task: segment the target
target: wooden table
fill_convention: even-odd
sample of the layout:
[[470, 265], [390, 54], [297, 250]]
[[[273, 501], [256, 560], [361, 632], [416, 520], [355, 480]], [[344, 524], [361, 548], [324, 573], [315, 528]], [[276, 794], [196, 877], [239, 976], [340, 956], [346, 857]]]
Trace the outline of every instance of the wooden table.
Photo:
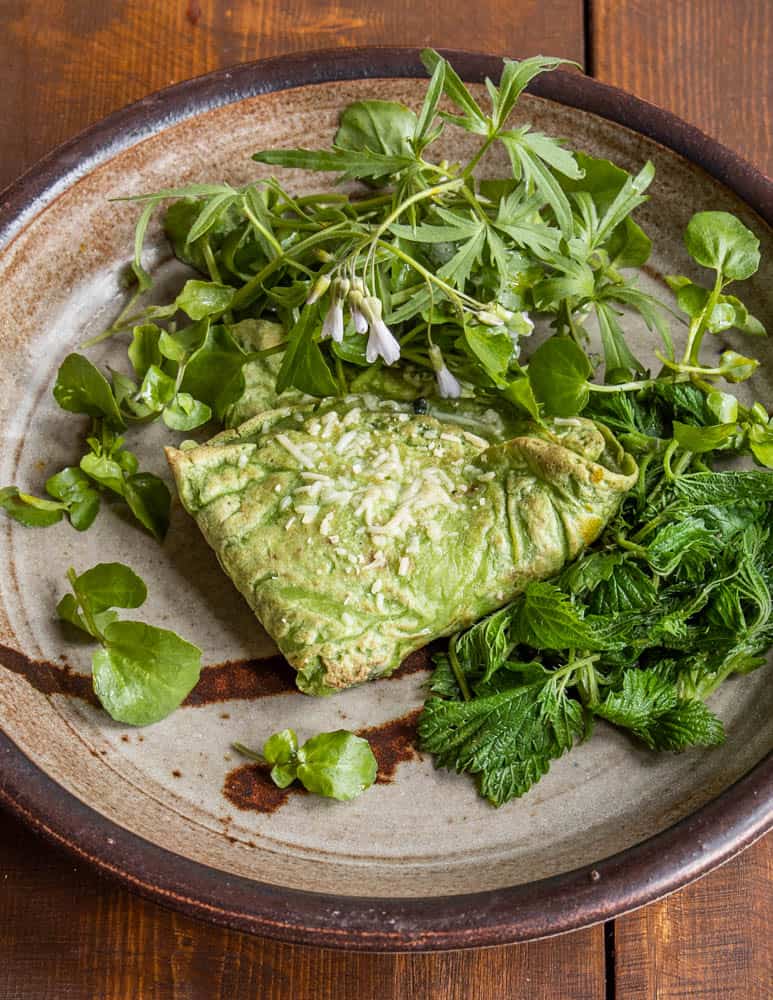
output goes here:
[[[574, 58], [587, 72], [677, 112], [773, 175], [773, 3], [769, 0], [433, 0], [383, 0], [367, 4], [351, 0], [127, 0], [0, 0], [0, 136], [0, 187], [59, 142], [105, 114], [164, 85], [229, 64], [306, 48], [382, 43], [467, 48], [517, 56], [541, 52]], [[760, 1000], [773, 997], [773, 834], [695, 885], [661, 902], [605, 925], [546, 941], [479, 951], [407, 956], [354, 955], [283, 945], [212, 927], [143, 901], [48, 847], [7, 815], [0, 820], [0, 998], [201, 998], [205, 1000], [251, 996], [267, 1000], [360, 1000], [397, 998], [458, 1000], [520, 998], [562, 1000], [672, 1000]]]

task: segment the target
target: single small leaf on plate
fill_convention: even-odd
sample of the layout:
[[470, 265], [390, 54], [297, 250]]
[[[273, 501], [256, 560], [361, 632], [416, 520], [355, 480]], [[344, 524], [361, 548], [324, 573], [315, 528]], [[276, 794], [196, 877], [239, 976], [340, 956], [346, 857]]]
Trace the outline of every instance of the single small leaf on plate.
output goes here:
[[26, 527], [44, 527], [52, 525], [61, 520], [66, 509], [65, 504], [48, 501], [25, 494], [19, 492], [18, 488], [14, 486], [0, 488], [0, 507], [12, 518]]
[[344, 730], [320, 734], [308, 740], [298, 751], [297, 777], [307, 790], [323, 796], [345, 801], [353, 799], [374, 783], [377, 773], [377, 762], [368, 741]]
[[112, 390], [107, 380], [95, 366], [82, 355], [72, 353], [65, 358], [59, 369], [53, 392], [55, 398], [60, 407], [70, 412], [84, 413], [94, 417], [103, 417], [114, 426], [121, 427], [125, 425], [119, 410]]
[[159, 541], [163, 541], [168, 529], [171, 499], [168, 487], [160, 478], [150, 473], [136, 473], [126, 478], [123, 495], [125, 500], [134, 515]]
[[585, 353], [571, 340], [554, 336], [541, 345], [528, 361], [528, 376], [536, 399], [545, 405], [547, 413], [557, 416], [569, 417], [581, 412], [588, 400], [589, 392], [587, 381], [592, 371], [590, 363]]
[[216, 282], [207, 282], [196, 279], [192, 279], [187, 281], [175, 302], [176, 306], [188, 315], [194, 321], [202, 320], [206, 317], [218, 317], [229, 308], [236, 292], [235, 288]]
[[297, 760], [298, 742], [294, 730], [287, 729], [271, 735], [264, 745], [263, 750], [263, 756], [267, 763], [272, 765], [271, 772], [271, 778], [278, 787], [283, 788], [288, 787], [297, 777]]
[[120, 563], [100, 563], [76, 577], [76, 585], [78, 597], [87, 602], [94, 612], [100, 612], [112, 607], [129, 608], [136, 608], [141, 606], [147, 598], [147, 589], [142, 579], [127, 566]]
[[163, 331], [159, 326], [153, 323], [135, 326], [132, 335], [132, 341], [128, 349], [129, 358], [136, 374], [139, 379], [143, 378], [148, 370], [152, 365], [161, 366], [161, 353], [159, 345], [160, 337]]
[[201, 650], [170, 631], [136, 622], [113, 622], [104, 629], [104, 647], [95, 653], [93, 659], [93, 674], [94, 690], [102, 705], [114, 720], [133, 725], [147, 725], [163, 719], [179, 706], [198, 681], [201, 667]]
[[742, 280], [748, 278], [757, 271], [760, 263], [759, 244], [757, 237], [734, 216], [728, 213], [719, 211], [707, 211], [694, 214], [686, 229], [684, 239], [688, 251], [695, 261], [703, 266], [719, 271], [728, 280]]
[[734, 383], [745, 381], [752, 376], [759, 366], [759, 362], [755, 359], [745, 357], [732, 350], [726, 350], [721, 354], [719, 367], [722, 375], [728, 381]]
[[211, 419], [212, 415], [211, 407], [195, 399], [188, 393], [178, 393], [172, 401], [163, 409], [162, 418], [165, 424], [171, 429], [181, 431], [188, 431], [203, 425]]

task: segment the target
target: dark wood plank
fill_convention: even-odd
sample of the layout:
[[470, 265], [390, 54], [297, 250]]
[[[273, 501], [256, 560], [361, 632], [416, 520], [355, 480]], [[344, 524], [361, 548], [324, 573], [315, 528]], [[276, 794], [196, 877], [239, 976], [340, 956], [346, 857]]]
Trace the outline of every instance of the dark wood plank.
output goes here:
[[533, 1000], [601, 1000], [604, 996], [603, 933], [601, 927], [526, 945], [432, 955], [361, 955], [285, 945], [208, 925], [148, 903], [103, 879], [40, 841], [11, 817], [0, 816], [0, 998], [33, 998], [37, 1000], [124, 1000], [129, 997], [216, 1000], [253, 996], [266, 1000], [484, 1000], [525, 996]]
[[285, 0], [281, 3], [264, 0], [81, 0], [77, 3], [60, 0], [29, 4], [28, 0], [2, 0], [3, 58], [0, 67], [0, 131], [3, 136], [3, 155], [0, 161], [0, 188], [60, 141], [113, 110], [167, 84], [234, 63], [303, 49], [370, 44], [428, 45], [482, 50], [517, 55], [540, 51], [583, 60], [583, 0], [519, 0], [518, 4], [432, 2], [389, 0], [367, 5], [355, 0]]
[[[773, 73], [770, 50], [773, 45], [773, 5], [767, 0], [631, 0], [590, 0], [592, 37], [590, 62], [594, 75], [671, 110], [745, 156], [763, 171], [773, 175]], [[773, 996], [773, 950], [770, 945], [770, 928], [773, 917], [773, 835], [704, 880], [666, 900], [615, 922], [617, 1000], [718, 998], [746, 1000]]]
[[591, 69], [596, 76], [677, 113], [729, 147], [740, 152], [769, 175], [773, 175], [773, 4], [768, 0], [631, 0], [589, 0], [592, 26]]
[[773, 951], [771, 935], [773, 924], [773, 836], [768, 836], [732, 862], [675, 895], [618, 920], [615, 929], [616, 971], [616, 1000], [765, 1000], [773, 996]]

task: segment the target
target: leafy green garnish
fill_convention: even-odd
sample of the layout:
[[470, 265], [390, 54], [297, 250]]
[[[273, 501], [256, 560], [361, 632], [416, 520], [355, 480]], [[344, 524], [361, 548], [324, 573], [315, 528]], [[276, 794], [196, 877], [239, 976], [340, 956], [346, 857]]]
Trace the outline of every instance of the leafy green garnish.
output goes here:
[[143, 604], [147, 595], [145, 584], [129, 567], [119, 563], [102, 563], [79, 575], [71, 568], [67, 574], [72, 590], [61, 599], [57, 607], [57, 615], [63, 620], [88, 634], [101, 645], [92, 658], [94, 691], [105, 710], [117, 721], [139, 726], [160, 721], [178, 707], [199, 680], [202, 651], [172, 631], [133, 621], [118, 621], [114, 608], [137, 608]]
[[265, 743], [261, 754], [238, 743], [234, 744], [235, 750], [252, 759], [271, 766], [271, 778], [278, 787], [285, 788], [297, 780], [309, 791], [324, 797], [345, 801], [355, 798], [374, 783], [377, 773], [377, 763], [368, 741], [344, 730], [318, 734], [299, 746], [294, 730], [286, 729], [271, 736]]

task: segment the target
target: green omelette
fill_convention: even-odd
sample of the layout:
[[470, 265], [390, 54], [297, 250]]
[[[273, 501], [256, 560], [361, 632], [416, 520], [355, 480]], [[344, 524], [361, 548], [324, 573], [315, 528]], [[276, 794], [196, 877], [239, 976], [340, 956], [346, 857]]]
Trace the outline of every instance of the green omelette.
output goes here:
[[495, 414], [471, 403], [445, 404], [444, 419], [414, 412], [413, 406], [367, 394], [291, 405], [267, 411], [201, 445], [166, 451], [184, 506], [194, 518], [228, 574], [297, 673], [298, 686], [307, 693], [322, 694], [391, 673], [408, 654], [440, 636], [456, 632], [512, 600], [529, 581], [550, 577], [596, 538], [638, 476], [636, 464], [608, 433], [587, 420], [575, 419], [542, 427], [522, 425], [518, 434]]

